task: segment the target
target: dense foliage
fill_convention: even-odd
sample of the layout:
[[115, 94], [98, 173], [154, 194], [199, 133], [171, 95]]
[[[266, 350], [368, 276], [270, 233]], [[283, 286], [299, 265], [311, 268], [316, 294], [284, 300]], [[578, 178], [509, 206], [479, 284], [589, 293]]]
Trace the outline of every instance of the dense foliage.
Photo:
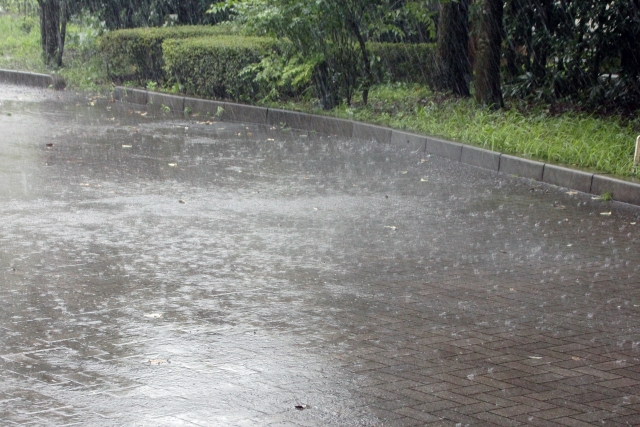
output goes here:
[[228, 0], [213, 6], [209, 11], [213, 14], [226, 13], [245, 27], [249, 32], [268, 35], [278, 38], [285, 38], [291, 42], [299, 59], [291, 67], [285, 66], [282, 72], [291, 74], [298, 71], [313, 80], [324, 108], [331, 108], [344, 99], [350, 104], [354, 91], [361, 89], [363, 102], [367, 102], [368, 91], [374, 80], [373, 64], [376, 60], [366, 42], [392, 37], [400, 39], [405, 35], [410, 18], [423, 25], [428, 22], [429, 12], [410, 13], [417, 10], [415, 2], [382, 0]]
[[250, 65], [258, 62], [276, 47], [273, 39], [262, 37], [219, 36], [187, 39], [167, 39], [163, 44], [166, 73], [176, 80], [185, 93], [210, 98], [227, 98], [235, 100], [253, 101], [261, 95], [261, 86], [256, 82], [255, 73], [245, 70]]
[[535, 97], [550, 102], [565, 100], [576, 102], [590, 109], [631, 110], [640, 107], [640, 0], [613, 1], [599, 0], [564, 1], [542, 0], [506, 0], [504, 20], [507, 38], [503, 54], [506, 62], [505, 73], [508, 94], [519, 97]]
[[176, 27], [128, 29], [108, 32], [101, 36], [99, 43], [99, 49], [110, 77], [118, 81], [133, 80], [139, 83], [143, 83], [149, 80], [158, 81], [164, 81], [164, 59], [162, 46], [165, 39], [179, 39], [228, 34], [234, 30], [227, 26], [178, 26]]
[[[345, 101], [350, 104], [356, 92], [361, 94], [362, 102], [367, 103], [369, 88], [384, 75], [396, 80], [399, 67], [386, 69], [380, 55], [372, 50], [373, 42], [391, 42], [412, 50], [417, 42], [439, 42], [435, 64], [430, 57], [416, 68], [413, 62], [411, 73], [438, 88], [463, 96], [473, 95], [484, 104], [502, 105], [502, 97], [532, 100], [566, 108], [630, 114], [640, 107], [640, 0], [448, 0], [228, 0], [211, 4], [211, 0], [142, 0], [135, 2], [119, 0], [36, 0], [40, 4], [42, 41], [45, 61], [61, 66], [64, 43], [65, 19], [88, 13], [99, 18], [104, 29], [234, 21], [247, 35], [272, 37], [290, 42], [290, 49], [261, 60], [254, 70], [261, 84], [271, 84], [271, 96], [295, 92], [310, 84], [326, 109]], [[162, 65], [157, 54], [159, 42], [137, 63], [128, 65], [137, 80], [157, 77]], [[0, 0], [5, 9], [31, 11], [35, 0]], [[125, 76], [118, 71], [113, 76]]]

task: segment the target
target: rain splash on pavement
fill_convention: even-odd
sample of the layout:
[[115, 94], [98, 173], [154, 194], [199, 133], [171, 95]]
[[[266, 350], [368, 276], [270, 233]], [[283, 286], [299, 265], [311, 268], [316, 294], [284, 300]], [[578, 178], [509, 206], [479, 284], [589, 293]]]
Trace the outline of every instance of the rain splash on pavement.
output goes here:
[[175, 426], [365, 426], [464, 425], [615, 426], [640, 424], [640, 210], [558, 188], [481, 170], [401, 147], [190, 116], [118, 103], [85, 95], [0, 86], [0, 425]]

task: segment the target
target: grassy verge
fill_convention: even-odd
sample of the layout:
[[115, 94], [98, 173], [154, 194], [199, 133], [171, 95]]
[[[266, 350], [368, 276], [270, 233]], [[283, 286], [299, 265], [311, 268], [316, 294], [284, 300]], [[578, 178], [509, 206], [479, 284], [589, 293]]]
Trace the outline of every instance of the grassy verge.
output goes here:
[[0, 68], [47, 73], [58, 73], [64, 77], [69, 88], [93, 91], [105, 91], [111, 87], [111, 83], [108, 79], [105, 68], [96, 53], [96, 43], [98, 30], [89, 25], [70, 23], [67, 27], [67, 36], [63, 61], [64, 68], [55, 70], [44, 65], [42, 59], [40, 43], [40, 32], [38, 19], [34, 17], [15, 16], [3, 13], [0, 17]]
[[[540, 107], [533, 109], [510, 104], [506, 110], [494, 111], [480, 107], [472, 99], [458, 99], [434, 93], [424, 86], [396, 83], [374, 87], [370, 94], [368, 107], [357, 102], [351, 107], [343, 106], [329, 113], [338, 117], [358, 120], [441, 137], [486, 148], [491, 150], [608, 173], [629, 176], [637, 176], [632, 163], [636, 137], [640, 132], [640, 118], [600, 117], [570, 112], [555, 115]], [[271, 105], [308, 112], [323, 113], [311, 102], [291, 102]]]
[[[503, 111], [492, 111], [480, 107], [472, 100], [461, 100], [431, 92], [426, 86], [405, 84], [388, 84], [374, 87], [370, 94], [369, 105], [364, 106], [356, 100], [352, 107], [342, 106], [329, 113], [334, 116], [364, 121], [428, 134], [471, 144], [506, 153], [510, 153], [556, 163], [592, 169], [596, 171], [627, 176], [639, 176], [633, 165], [633, 155], [636, 136], [640, 133], [640, 117], [622, 118], [613, 116], [601, 117], [569, 112], [554, 115], [542, 107], [532, 108], [516, 104]], [[102, 92], [110, 87], [105, 68], [96, 54], [96, 25], [70, 24], [64, 59], [65, 68], [58, 71], [66, 80], [70, 88]], [[32, 18], [18, 18], [0, 14], [0, 68], [50, 72], [42, 63], [40, 54], [38, 21]], [[303, 101], [272, 103], [268, 105], [295, 110], [328, 114], [318, 109], [316, 101]]]

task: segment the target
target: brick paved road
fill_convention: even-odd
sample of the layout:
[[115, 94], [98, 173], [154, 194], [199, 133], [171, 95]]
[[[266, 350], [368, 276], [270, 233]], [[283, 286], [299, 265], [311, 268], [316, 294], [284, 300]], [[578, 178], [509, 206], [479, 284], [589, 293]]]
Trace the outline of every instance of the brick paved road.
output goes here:
[[559, 189], [486, 172], [400, 148], [227, 123], [213, 123], [94, 100], [0, 85], [0, 425], [175, 426], [535, 426], [640, 425], [640, 211], [597, 201]]

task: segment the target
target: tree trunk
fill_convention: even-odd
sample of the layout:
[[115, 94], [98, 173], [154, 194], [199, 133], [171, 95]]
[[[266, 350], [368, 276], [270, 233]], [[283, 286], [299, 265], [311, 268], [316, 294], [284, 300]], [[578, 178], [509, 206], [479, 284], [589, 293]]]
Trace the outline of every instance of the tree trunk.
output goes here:
[[361, 53], [362, 56], [365, 74], [365, 77], [362, 89], [363, 95], [363, 104], [366, 106], [368, 103], [368, 96], [370, 88], [373, 83], [373, 77], [371, 69], [371, 65], [369, 53], [366, 46], [366, 43], [359, 26], [358, 23], [353, 20], [350, 23], [353, 33], [357, 38]]
[[438, 26], [437, 51], [438, 75], [435, 86], [438, 90], [450, 91], [459, 96], [470, 96], [469, 83], [471, 75], [471, 67], [469, 59], [469, 0], [461, 0], [441, 4]]
[[66, 0], [59, 0], [60, 10], [60, 28], [58, 34], [58, 49], [57, 53], [56, 64], [58, 67], [62, 67], [62, 58], [64, 50], [64, 46], [66, 37], [67, 13], [67, 4]]
[[478, 40], [478, 47], [475, 65], [475, 94], [476, 100], [482, 104], [497, 108], [503, 107], [503, 101], [500, 80], [500, 69], [501, 47], [503, 35], [502, 21], [503, 13], [503, 0], [482, 0], [481, 9], [481, 19]]
[[46, 64], [50, 64], [61, 65], [62, 53], [66, 30], [66, 3], [63, 4], [64, 12], [62, 15], [65, 15], [62, 19], [64, 24], [64, 32], [61, 32], [61, 7], [59, 0], [38, 0], [40, 12], [40, 18], [41, 44], [43, 52], [43, 59]]
[[551, 49], [551, 36], [550, 34], [551, 16], [553, 12], [553, 4], [551, 0], [541, 0], [536, 3], [537, 26], [537, 31], [541, 33], [536, 39], [536, 43], [533, 47], [533, 56], [532, 71], [538, 86], [542, 85], [545, 79], [547, 71], [547, 64], [549, 53]]

